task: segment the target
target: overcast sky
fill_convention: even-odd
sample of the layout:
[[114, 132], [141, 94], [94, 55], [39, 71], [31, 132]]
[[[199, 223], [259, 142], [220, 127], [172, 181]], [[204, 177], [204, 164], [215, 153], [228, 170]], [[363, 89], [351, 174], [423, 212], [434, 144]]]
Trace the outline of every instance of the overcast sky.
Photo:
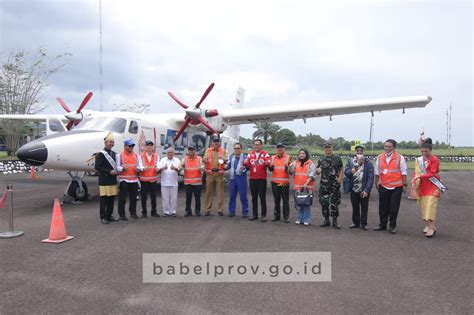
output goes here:
[[[114, 103], [150, 103], [152, 113], [177, 112], [182, 109], [165, 93], [170, 89], [184, 101], [191, 104], [196, 102], [210, 82], [217, 84], [203, 106], [225, 108], [232, 102], [239, 85], [246, 89], [245, 107], [419, 95], [431, 95], [434, 101], [425, 109], [407, 110], [406, 114], [396, 111], [376, 114], [374, 133], [376, 142], [390, 137], [400, 140], [416, 140], [421, 129], [435, 140], [446, 141], [446, 109], [452, 101], [452, 145], [473, 146], [472, 31], [473, 7], [471, 1], [303, 1], [126, 1], [102, 0], [103, 39], [103, 102], [105, 110], [110, 110]], [[42, 94], [42, 101], [47, 104], [46, 113], [62, 112], [54, 97], [60, 96], [72, 107], [76, 108], [88, 90], [94, 91], [95, 96], [88, 105], [88, 109], [99, 109], [99, 1], [36, 1], [0, 0], [1, 52], [6, 53], [19, 50], [33, 51], [43, 45], [51, 55], [69, 51], [73, 55], [65, 68], [50, 79], [48, 89]], [[315, 133], [327, 138], [341, 136], [347, 139], [367, 141], [369, 136], [370, 113], [327, 118], [308, 119], [306, 126], [302, 121], [279, 123], [298, 134]], [[242, 128], [242, 136], [251, 137], [252, 126]]]

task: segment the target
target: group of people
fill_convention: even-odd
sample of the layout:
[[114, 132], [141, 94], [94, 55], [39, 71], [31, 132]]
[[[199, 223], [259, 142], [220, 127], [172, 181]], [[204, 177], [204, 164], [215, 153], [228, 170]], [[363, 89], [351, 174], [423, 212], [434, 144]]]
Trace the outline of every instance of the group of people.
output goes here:
[[[346, 193], [350, 193], [352, 208], [352, 228], [368, 229], [367, 220], [370, 194], [374, 184], [379, 193], [379, 225], [373, 230], [380, 231], [389, 230], [392, 235], [396, 233], [397, 219], [402, 195], [407, 189], [407, 165], [404, 157], [395, 151], [396, 141], [392, 139], [385, 140], [383, 153], [378, 156], [375, 165], [364, 155], [364, 145], [356, 145], [356, 156], [350, 159], [344, 168], [342, 158], [334, 154], [330, 143], [324, 144], [324, 155], [315, 162], [311, 161], [308, 150], [300, 149], [295, 160], [285, 152], [285, 144], [277, 143], [275, 154], [271, 155], [262, 148], [262, 140], [254, 139], [253, 150], [246, 154], [240, 143], [234, 143], [232, 155], [222, 149], [219, 136], [212, 137], [212, 143], [203, 156], [198, 156], [194, 145], [188, 146], [188, 151], [182, 160], [177, 158], [173, 148], [167, 148], [166, 157], [158, 158], [153, 141], [146, 141], [146, 150], [139, 155], [133, 151], [135, 144], [131, 138], [124, 141], [124, 149], [120, 154], [112, 151], [114, 144], [113, 136], [110, 132], [104, 140], [104, 148], [96, 156], [95, 167], [99, 175], [100, 205], [100, 217], [103, 225], [117, 220], [128, 221], [124, 207], [128, 196], [130, 218], [139, 219], [136, 208], [139, 186], [141, 197], [141, 218], [148, 218], [147, 199], [151, 198], [151, 217], [159, 217], [156, 199], [157, 183], [160, 179], [163, 216], [176, 217], [179, 173], [183, 175], [186, 195], [185, 217], [193, 216], [192, 201], [194, 197], [194, 215], [201, 216], [201, 197], [204, 172], [206, 181], [205, 190], [204, 216], [212, 216], [213, 201], [215, 195], [218, 216], [224, 216], [224, 175], [228, 170], [230, 179], [229, 188], [228, 217], [236, 216], [237, 195], [240, 200], [243, 218], [267, 222], [267, 209], [266, 196], [268, 173], [271, 172], [271, 187], [274, 199], [273, 221], [290, 222], [290, 193], [310, 198], [310, 202], [295, 202], [296, 214], [296, 224], [308, 226], [312, 223], [312, 193], [315, 187], [316, 175], [320, 176], [319, 197], [323, 219], [321, 226], [339, 229], [338, 219], [342, 184]], [[421, 205], [425, 227], [423, 231], [427, 237], [433, 237], [437, 231], [435, 226], [437, 202], [444, 187], [439, 178], [439, 161], [432, 153], [431, 139], [427, 138], [421, 146], [422, 156], [416, 160], [411, 194]], [[119, 218], [113, 217], [114, 198], [119, 194], [118, 211]], [[252, 214], [249, 213], [248, 188], [251, 192]], [[290, 187], [290, 177], [293, 177], [293, 185]]]

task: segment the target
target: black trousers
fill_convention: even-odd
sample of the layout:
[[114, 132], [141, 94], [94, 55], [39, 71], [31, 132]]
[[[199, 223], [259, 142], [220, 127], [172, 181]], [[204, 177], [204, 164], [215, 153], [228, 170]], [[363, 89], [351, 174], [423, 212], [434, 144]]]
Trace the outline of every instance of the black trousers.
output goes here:
[[185, 211], [188, 213], [192, 213], [191, 207], [192, 199], [192, 198], [194, 194], [195, 204], [195, 213], [197, 214], [201, 212], [201, 199], [202, 185], [185, 185], [186, 199], [186, 206]]
[[100, 199], [100, 217], [101, 219], [105, 219], [110, 218], [110, 217], [113, 213], [114, 201], [114, 196], [101, 196]]
[[281, 199], [283, 202], [283, 217], [285, 220], [289, 218], [289, 184], [287, 185], [279, 185], [275, 183], [272, 182], [271, 184], [274, 201], [275, 204], [274, 209], [274, 217], [278, 219], [281, 217]]
[[155, 182], [150, 182], [140, 181], [141, 187], [141, 201], [142, 213], [143, 215], [147, 215], [147, 198], [148, 194], [150, 195], [151, 203], [151, 214], [156, 214], [157, 212], [157, 200], [156, 202], [157, 194], [157, 183]]
[[136, 215], [136, 209], [138, 190], [138, 182], [133, 183], [129, 183], [125, 181], [121, 181], [119, 187], [119, 196], [118, 209], [118, 213], [120, 217], [125, 217], [125, 209], [127, 194], [129, 198], [129, 209], [130, 215]]
[[385, 228], [387, 227], [387, 223], [389, 222], [390, 227], [396, 227], [396, 222], [398, 215], [401, 200], [403, 189], [403, 187], [397, 187], [393, 190], [387, 189], [382, 186], [379, 186], [379, 207], [380, 227]]
[[250, 179], [249, 182], [252, 199], [252, 207], [253, 215], [254, 217], [258, 217], [258, 198], [260, 198], [261, 206], [261, 217], [265, 217], [267, 212], [266, 201], [266, 191], [267, 183], [266, 179]]
[[368, 195], [365, 199], [361, 197], [361, 193], [357, 193], [353, 191], [351, 191], [350, 196], [352, 207], [352, 218], [353, 224], [354, 224], [358, 226], [362, 225], [363, 226], [367, 225], [368, 209], [370, 193]]

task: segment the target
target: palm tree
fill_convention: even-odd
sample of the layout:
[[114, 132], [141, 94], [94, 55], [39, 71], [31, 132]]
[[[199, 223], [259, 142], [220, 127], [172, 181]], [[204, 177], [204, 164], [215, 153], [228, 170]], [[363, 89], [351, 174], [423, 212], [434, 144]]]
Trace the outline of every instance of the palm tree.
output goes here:
[[274, 139], [276, 136], [281, 127], [278, 125], [271, 122], [267, 122], [263, 121], [265, 122], [256, 122], [254, 128], [257, 129], [253, 134], [253, 139], [259, 138], [263, 138], [264, 145], [265, 144], [267, 144], [268, 138]]

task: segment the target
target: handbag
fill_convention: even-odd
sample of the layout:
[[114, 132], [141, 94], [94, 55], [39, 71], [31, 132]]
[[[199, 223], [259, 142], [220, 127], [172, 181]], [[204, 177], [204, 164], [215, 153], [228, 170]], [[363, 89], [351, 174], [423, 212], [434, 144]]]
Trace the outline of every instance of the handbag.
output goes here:
[[313, 202], [313, 194], [306, 189], [303, 189], [303, 187], [300, 191], [296, 191], [295, 194], [295, 205], [298, 206], [311, 206]]
[[343, 181], [343, 192], [346, 194], [350, 193], [352, 188], [351, 185], [352, 187], [351, 179], [346, 176], [344, 176]]
[[[345, 175], [344, 176], [342, 185], [343, 187], [343, 193], [346, 194], [350, 193], [352, 189], [352, 178]], [[348, 161], [347, 167], [352, 168], [353, 166], [352, 160], [350, 158]]]

